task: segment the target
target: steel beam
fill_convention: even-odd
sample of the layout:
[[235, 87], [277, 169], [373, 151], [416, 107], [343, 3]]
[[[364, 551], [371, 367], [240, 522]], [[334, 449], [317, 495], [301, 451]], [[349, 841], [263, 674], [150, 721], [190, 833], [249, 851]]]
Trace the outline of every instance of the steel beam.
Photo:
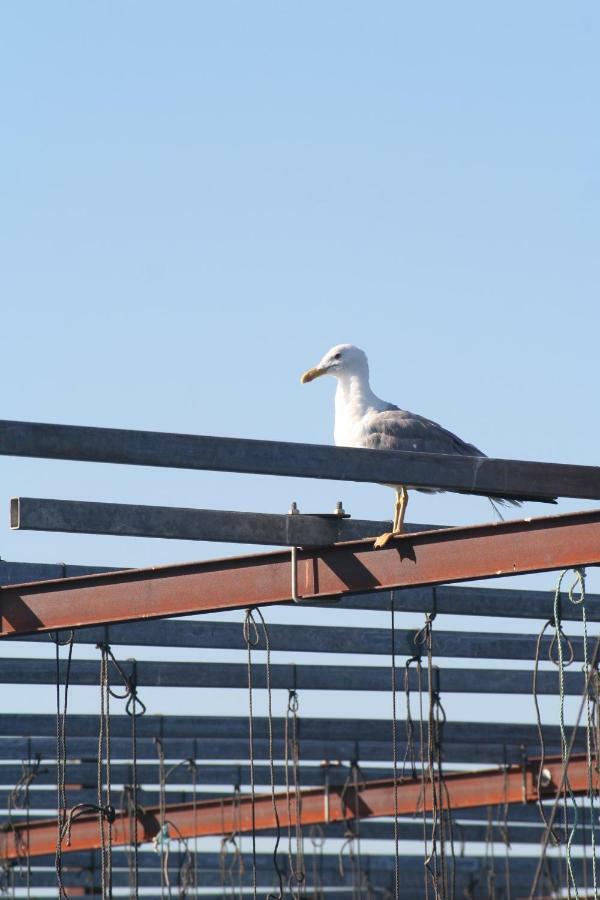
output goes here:
[[[453, 816], [454, 840], [484, 843], [490, 839], [495, 842], [503, 843], [504, 822], [497, 809], [493, 809], [491, 825], [487, 822], [488, 807], [477, 809], [478, 822], [463, 815], [472, 810], [463, 810]], [[537, 809], [532, 807], [518, 807], [508, 811], [509, 837], [511, 844], [540, 844], [543, 824]], [[360, 822], [360, 841], [394, 841], [395, 832], [393, 820]], [[35, 816], [41, 816], [40, 810], [47, 810], [50, 817], [56, 816], [56, 791], [31, 789], [29, 796], [29, 810], [35, 810]], [[401, 841], [423, 841], [423, 821], [413, 818], [398, 820], [399, 837]], [[90, 788], [82, 790], [68, 790], [69, 808], [79, 803], [97, 804], [97, 789]], [[343, 839], [348, 836], [345, 823], [337, 822], [321, 825], [324, 837], [328, 839]], [[590, 844], [590, 831], [589, 820], [584, 826], [580, 820], [573, 837], [573, 845]], [[166, 795], [167, 804], [191, 803], [191, 791], [168, 791]], [[139, 801], [141, 805], [158, 805], [160, 801], [158, 790], [139, 790]], [[139, 866], [151, 864], [157, 858], [152, 852], [139, 860]], [[198, 792], [195, 800], [200, 801], [214, 799], [214, 794]], [[12, 817], [15, 822], [28, 813], [25, 809], [13, 810]], [[5, 806], [10, 792], [0, 792], [0, 800]], [[261, 832], [261, 836], [276, 837], [276, 829]], [[114, 785], [113, 799], [118, 798], [120, 790]], [[69, 866], [76, 862], [69, 856]], [[518, 813], [528, 813], [527, 819]], [[310, 843], [304, 851], [310, 853]], [[427, 819], [427, 826], [431, 828], [431, 821]], [[6, 812], [0, 819], [6, 821]], [[84, 853], [79, 858], [83, 864]], [[118, 866], [118, 860], [114, 860], [114, 865]], [[581, 820], [581, 808], [578, 814]]]
[[561, 496], [600, 500], [600, 471], [597, 467], [412, 452], [398, 452], [294, 443], [39, 423], [2, 420], [0, 424], [0, 455], [205, 470], [391, 484], [404, 484], [486, 495], [550, 498]]
[[[423, 791], [420, 779], [402, 779], [395, 790], [393, 778], [361, 782], [359, 789], [338, 787], [301, 789], [300, 821], [303, 826], [393, 815], [395, 807], [398, 815], [410, 815], [420, 811], [431, 814], [436, 803], [430, 790]], [[182, 838], [266, 831], [275, 827], [277, 820], [282, 828], [296, 825], [296, 804], [289, 801], [287, 793], [277, 793], [274, 798], [269, 794], [261, 794], [253, 798], [246, 794], [234, 801], [231, 797], [180, 804], [169, 804], [165, 814], [174, 834]], [[523, 765], [485, 771], [448, 773], [444, 781], [445, 805], [454, 812], [475, 806], [532, 802], [537, 800], [537, 778], [540, 762], [531, 760]], [[56, 823], [45, 820], [15, 824], [10, 832], [0, 833], [0, 859], [14, 859], [20, 856], [24, 840], [32, 856], [52, 853], [56, 843]], [[73, 822], [69, 850], [97, 849], [100, 845], [98, 815], [81, 816]], [[600, 775], [595, 768], [589, 772], [585, 755], [572, 756], [568, 766], [569, 783], [574, 794], [588, 793], [590, 779], [595, 790], [600, 786]], [[160, 812], [158, 808], [145, 808], [137, 818], [137, 841], [149, 842], [160, 830]], [[554, 797], [562, 782], [562, 759], [548, 756], [544, 762], [544, 797]], [[118, 812], [111, 830], [113, 845], [124, 845], [130, 842], [129, 817]]]
[[[166, 539], [292, 546], [328, 546], [335, 543], [374, 536], [390, 530], [391, 522], [354, 519], [337, 515], [307, 515], [299, 513], [288, 515], [203, 509], [181, 508], [20, 497], [13, 497], [10, 502], [10, 525], [13, 530], [22, 530], [128, 536]], [[432, 526], [412, 526], [410, 531], [430, 529]]]
[[[340, 599], [348, 594], [518, 574], [600, 563], [600, 510], [573, 514], [401, 535], [382, 550], [375, 550], [371, 541], [352, 542], [323, 549], [298, 551], [295, 584], [303, 601]], [[36, 633], [94, 625], [284, 603], [293, 599], [291, 555], [279, 551], [251, 556], [79, 577], [58, 582], [44, 582], [0, 588], [1, 636]]]
[[[270, 682], [272, 689], [312, 691], [389, 692], [391, 685], [390, 667], [318, 665], [271, 664], [270, 669]], [[191, 687], [211, 689], [247, 689], [248, 671], [245, 663], [176, 662], [159, 660], [155, 662], [136, 662], [136, 679], [139, 687]], [[445, 695], [454, 693], [495, 694], [532, 694], [532, 675], [530, 670], [434, 668], [435, 688]], [[56, 684], [56, 663], [52, 660], [23, 658], [0, 659], [0, 684]], [[82, 686], [98, 686], [99, 664], [91, 660], [73, 660], [70, 665], [70, 673], [73, 683]], [[537, 691], [539, 695], [557, 695], [559, 688], [558, 670], [537, 672]], [[582, 671], [566, 671], [563, 678], [563, 687], [565, 695], [581, 695], [586, 683]], [[414, 667], [407, 670], [410, 691], [428, 690], [428, 672], [422, 667], [420, 676]], [[253, 681], [256, 688], [267, 688], [265, 667], [257, 666]], [[112, 685], [122, 685], [122, 676], [111, 667], [109, 680]], [[67, 661], [61, 661], [59, 668], [60, 682], [65, 683]], [[132, 667], [127, 663], [119, 663], [125, 671]], [[402, 686], [406, 684], [403, 673]]]
[[[394, 596], [396, 610], [407, 612], [435, 612], [447, 615], [470, 615], [515, 618], [547, 619], [552, 615], [553, 597], [549, 591], [440, 585], [434, 587], [404, 588]], [[85, 575], [122, 571], [113, 567], [99, 567], [65, 564], [12, 562], [0, 559], [0, 585], [18, 585], [30, 582], [57, 580]], [[339, 606], [348, 609], [370, 611], [390, 611], [390, 591], [379, 593], [359, 594], [345, 597], [339, 601]], [[588, 621], [600, 621], [600, 594], [587, 594], [588, 604], [587, 615]], [[580, 609], [569, 602], [563, 602], [560, 616], [564, 620], [581, 620]], [[128, 638], [134, 635], [136, 631], [116, 629], [115, 643], [136, 643]], [[144, 640], [143, 636], [146, 632], [141, 630], [140, 639], [142, 643], [156, 643], [156, 638]], [[155, 624], [155, 635], [167, 624]], [[527, 653], [524, 658], [531, 658], [532, 654]], [[189, 621], [181, 626], [187, 628]]]

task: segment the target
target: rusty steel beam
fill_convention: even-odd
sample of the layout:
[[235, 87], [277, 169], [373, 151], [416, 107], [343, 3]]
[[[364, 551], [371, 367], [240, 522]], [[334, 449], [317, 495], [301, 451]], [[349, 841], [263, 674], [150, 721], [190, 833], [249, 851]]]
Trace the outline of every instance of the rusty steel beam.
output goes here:
[[[280, 828], [296, 825], [296, 804], [289, 801], [287, 792], [275, 794], [260, 794], [252, 801], [251, 795], [243, 795], [237, 799], [218, 797], [214, 799], [168, 805], [165, 814], [174, 834], [180, 837], [203, 837], [227, 834], [268, 831], [277, 825], [273, 806], [275, 802]], [[450, 773], [445, 776], [444, 804], [454, 811], [485, 805], [531, 802], [538, 800], [537, 781], [540, 764], [539, 760], [531, 760], [522, 766], [514, 765], [504, 769]], [[394, 815], [394, 779], [364, 781], [358, 789], [339, 786], [312, 788], [301, 790], [300, 816], [302, 825], [306, 826]], [[0, 833], [0, 858], [7, 860], [16, 859], [25, 844], [31, 857], [52, 853], [56, 845], [56, 822], [46, 820], [16, 824], [8, 831]], [[433, 791], [429, 786], [424, 792], [420, 779], [399, 779], [397, 791], [397, 815], [410, 815], [420, 812], [432, 812], [434, 807]], [[72, 824], [70, 845], [64, 847], [64, 851], [97, 849], [100, 845], [98, 814], [80, 816]], [[574, 794], [587, 794], [590, 776], [585, 755], [572, 756], [568, 766], [569, 783]], [[563, 767], [560, 757], [549, 757], [544, 761], [542, 797], [553, 797], [562, 783]], [[148, 842], [159, 832], [161, 811], [155, 806], [141, 812], [137, 821], [137, 837], [139, 842]], [[112, 844], [122, 845], [130, 842], [130, 822], [126, 815], [116, 813], [112, 831]], [[600, 775], [593, 766], [592, 781], [595, 790], [600, 786]], [[433, 782], [439, 792], [438, 778]]]
[[[395, 607], [398, 611], [423, 613], [432, 612], [448, 615], [482, 616], [517, 619], [530, 618], [548, 619], [554, 601], [547, 591], [516, 588], [478, 587], [459, 585], [441, 585], [403, 589], [396, 597]], [[86, 566], [82, 565], [22, 562], [0, 559], [0, 586], [15, 585], [117, 571], [117, 567]], [[188, 641], [198, 638], [193, 628], [216, 628], [217, 624], [224, 628], [232, 623], [196, 622], [187, 619], [185, 623], [149, 621], [146, 628], [124, 625], [114, 632], [111, 628], [111, 642], [123, 644], [147, 644], [180, 646], [181, 636], [174, 637], [172, 628], [176, 627], [185, 632]], [[389, 611], [391, 592], [385, 591], [378, 594], [371, 593], [346, 595], [339, 602], [342, 608], [363, 611]], [[600, 594], [586, 592], [588, 621], [600, 622]], [[561, 610], [562, 621], [581, 621], [581, 611], [576, 604], [564, 603]], [[80, 631], [77, 640], [95, 643], [105, 638], [98, 628], [99, 637], [90, 636], [91, 632]], [[532, 659], [536, 637], [532, 636], [532, 646], [522, 658]], [[519, 639], [507, 634], [512, 646], [519, 647]], [[507, 651], [506, 646], [498, 656], [504, 658]], [[406, 530], [424, 530], [419, 525]], [[439, 643], [433, 654], [440, 655]], [[434, 636], [434, 642], [440, 637], [438, 631]], [[321, 629], [332, 632], [332, 627]], [[296, 648], [297, 634], [292, 649]], [[374, 628], [369, 628], [370, 638]], [[196, 646], [191, 642], [185, 646]]]
[[286, 551], [146, 569], [128, 570], [56, 581], [7, 586], [0, 588], [0, 637], [138, 620], [285, 603], [292, 601], [295, 587], [300, 601], [337, 600], [351, 594], [552, 570], [600, 563], [600, 510], [401, 535], [381, 550], [374, 550], [372, 540], [356, 541], [323, 549], [298, 549], [295, 566], [292, 555]]

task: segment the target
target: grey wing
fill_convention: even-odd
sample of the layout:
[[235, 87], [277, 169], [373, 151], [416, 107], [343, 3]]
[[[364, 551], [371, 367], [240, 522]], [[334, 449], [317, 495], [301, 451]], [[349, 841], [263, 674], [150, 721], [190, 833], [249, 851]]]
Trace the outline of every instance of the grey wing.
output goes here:
[[[390, 406], [389, 409], [372, 416], [362, 440], [362, 446], [372, 449], [407, 451], [484, 457], [486, 455], [474, 445], [464, 441], [459, 437], [435, 422], [413, 413]], [[503, 505], [520, 506], [522, 501], [529, 500], [554, 504], [557, 500], [541, 497], [520, 495], [507, 497], [494, 495], [490, 500], [492, 504], [497, 503]], [[426, 493], [437, 493], [436, 489], [417, 488]]]
[[464, 441], [456, 435], [434, 422], [416, 414], [396, 408], [376, 414], [369, 420], [367, 432], [363, 439], [363, 446], [372, 449], [395, 450], [474, 456], [484, 456], [485, 454], [473, 445]]
[[[482, 457], [486, 455], [474, 445], [464, 441], [459, 437], [436, 423], [416, 414], [397, 408], [393, 408], [377, 414], [370, 419], [367, 433], [363, 440], [363, 446], [373, 449], [412, 451], [453, 455], [478, 456]], [[556, 502], [534, 497], [495, 497], [491, 499], [492, 505], [496, 502], [502, 505], [520, 506], [523, 499], [541, 500], [541, 502]], [[425, 493], [439, 493], [434, 489], [416, 488]]]

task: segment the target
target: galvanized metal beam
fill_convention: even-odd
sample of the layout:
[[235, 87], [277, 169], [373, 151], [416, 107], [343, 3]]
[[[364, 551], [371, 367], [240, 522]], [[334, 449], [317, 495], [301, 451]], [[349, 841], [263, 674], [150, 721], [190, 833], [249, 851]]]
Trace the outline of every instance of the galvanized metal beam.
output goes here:
[[[312, 691], [388, 692], [391, 686], [390, 668], [386, 666], [358, 666], [271, 664], [270, 681], [272, 689]], [[241, 663], [178, 662], [158, 660], [154, 662], [137, 662], [135, 667], [137, 684], [141, 687], [179, 687], [247, 689], [248, 665]], [[435, 688], [445, 695], [454, 693], [497, 694], [532, 694], [532, 673], [527, 670], [439, 668], [434, 669]], [[55, 684], [57, 669], [53, 660], [23, 658], [0, 659], [0, 684]], [[98, 662], [90, 660], [73, 660], [70, 665], [70, 676], [78, 686], [99, 684]], [[559, 688], [558, 670], [537, 672], [537, 691], [539, 695], [557, 695]], [[582, 671], [567, 671], [563, 677], [563, 690], [566, 695], [581, 695], [586, 683]], [[420, 674], [412, 667], [403, 678], [411, 691], [428, 689], [428, 673], [424, 667]], [[256, 688], [267, 688], [265, 667], [258, 666], [253, 681]], [[111, 685], [123, 685], [122, 676], [112, 667], [109, 676]], [[59, 664], [60, 681], [64, 682], [67, 669], [66, 660]], [[126, 662], [119, 665], [126, 672], [132, 667]]]
[[[493, 873], [495, 888], [502, 891], [505, 881], [505, 861], [501, 859], [486, 861], [481, 857], [461, 858], [455, 859], [456, 889], [462, 893], [469, 888], [484, 891], [489, 873]], [[323, 854], [321, 886], [334, 889], [327, 891], [328, 900], [350, 900], [353, 869], [348, 862], [341, 876], [338, 854]], [[380, 891], [393, 887], [394, 861], [392, 857], [365, 855], [361, 859], [361, 869], [368, 878], [371, 887]], [[411, 900], [423, 897], [423, 859], [412, 855], [400, 857], [402, 880], [402, 897]], [[221, 888], [221, 893], [202, 893], [203, 898], [221, 900], [223, 895], [222, 870], [218, 865], [219, 857], [214, 853], [200, 855], [198, 869], [198, 886], [204, 888]], [[63, 856], [65, 885], [73, 892], [72, 885], [90, 885], [90, 890], [99, 883], [100, 873], [97, 867], [69, 868], [70, 857], [79, 858], [79, 852]], [[527, 888], [535, 867], [535, 860], [526, 858], [514, 858], [510, 860], [511, 884], [521, 891]], [[257, 885], [261, 888], [272, 888], [275, 876], [273, 855], [260, 853], [256, 857]], [[155, 864], [149, 869], [141, 868], [138, 886], [146, 889], [155, 888], [158, 900], [160, 885], [160, 857], [155, 855]], [[32, 887], [37, 888], [56, 886], [56, 874], [51, 871], [44, 871], [37, 867], [34, 860], [32, 871]], [[243, 865], [243, 883], [248, 893], [243, 895], [251, 898], [252, 862], [250, 854], [244, 853], [240, 861]], [[117, 890], [128, 886], [128, 873], [123, 867], [114, 871], [113, 885]], [[178, 864], [174, 859], [168, 867], [172, 888], [177, 882]], [[584, 860], [573, 859], [573, 871], [576, 878], [581, 880]], [[284, 876], [288, 871], [289, 861], [282, 852], [278, 861]], [[558, 860], [551, 860], [549, 867], [556, 877], [559, 873]], [[311, 860], [309, 855], [307, 878], [309, 885], [312, 880]], [[591, 875], [591, 864], [587, 862], [588, 874]]]
[[[247, 651], [240, 623], [179, 619], [118, 624], [108, 628], [96, 627], [80, 629], [75, 634], [75, 643], [95, 645], [107, 639], [112, 646], [153, 646], [183, 648], [203, 648]], [[391, 647], [391, 633], [389, 628], [293, 625], [268, 624], [270, 642], [273, 650], [300, 653], [352, 654], [389, 656]], [[434, 629], [432, 636], [434, 658], [494, 659], [533, 660], [536, 648], [537, 635], [509, 633], [445, 631]], [[395, 629], [395, 647], [397, 656], [413, 656], [418, 646], [416, 642], [416, 629]], [[575, 661], [583, 661], [583, 639], [577, 636], [570, 636]], [[544, 636], [540, 646], [541, 657], [547, 660], [552, 636]], [[48, 642], [46, 634], [14, 638], [21, 642]], [[548, 616], [554, 598], [547, 594]], [[589, 608], [593, 609], [594, 599], [588, 595]]]
[[[429, 791], [423, 792], [420, 779], [402, 779], [395, 790], [393, 778], [362, 782], [359, 788], [341, 787], [301, 789], [301, 804], [290, 803], [287, 793], [250, 796], [246, 794], [234, 799], [230, 797], [184, 804], [169, 804], [165, 815], [175, 835], [181, 837], [214, 836], [272, 829], [278, 824], [283, 828], [295, 825], [297, 808], [303, 826], [393, 815], [395, 809], [399, 815], [409, 815], [418, 811], [431, 813], [438, 802]], [[485, 771], [448, 773], [444, 780], [445, 805], [453, 811], [488, 804], [535, 802], [538, 798], [537, 783], [540, 761], [532, 760], [523, 765]], [[41, 820], [36, 822], [15, 824], [10, 832], [0, 833], [0, 859], [20, 858], [24, 840], [31, 856], [51, 853], [56, 844], [56, 823]], [[80, 817], [73, 822], [69, 847], [73, 850], [98, 849], [101, 843], [97, 814]], [[596, 790], [600, 784], [600, 776], [594, 767], [589, 771], [584, 754], [572, 757], [568, 765], [569, 783], [574, 794], [588, 793], [590, 780]], [[562, 784], [563, 765], [560, 758], [547, 757], [544, 761], [544, 777], [543, 796], [554, 797]], [[160, 809], [147, 808], [138, 815], [136, 836], [138, 841], [149, 842], [160, 830]], [[118, 812], [111, 830], [113, 845], [130, 843], [129, 817]]]
[[[205, 509], [182, 508], [19, 497], [10, 500], [10, 525], [13, 530], [21, 530], [129, 536], [166, 539], [292, 546], [329, 546], [335, 543], [375, 536], [391, 529], [391, 522], [354, 519], [337, 515], [273, 514]], [[424, 530], [431, 526], [412, 526], [410, 530]]]
[[[503, 765], [508, 762], [518, 762], [524, 755], [533, 756], [539, 753], [539, 742], [535, 740], [525, 744], [509, 739], [502, 746], [486, 740], [484, 727], [471, 742], [450, 743], [445, 746], [444, 757], [447, 763], [471, 763], [481, 765]], [[391, 752], [391, 741], [380, 741], [331, 739], [333, 740], [302, 740], [302, 753], [306, 760], [318, 762], [324, 759], [349, 761], [354, 759], [364, 763], [389, 763]], [[248, 759], [248, 740], [241, 738], [186, 738], [167, 736], [164, 743], [168, 758], [177, 760], [191, 758], [204, 760], [225, 761], [235, 764]], [[29, 753], [40, 753], [45, 760], [56, 756], [56, 740], [49, 737], [17, 737], [0, 737], [0, 759], [13, 761], [27, 758]], [[97, 737], [77, 737], [68, 739], [68, 752], [73, 758], [93, 761], [97, 754]], [[131, 753], [131, 738], [114, 738], [111, 744], [114, 758], [127, 759]], [[152, 739], [139, 739], [138, 744], [138, 760], [150, 761], [156, 758], [156, 748]], [[255, 759], [265, 760], [269, 759], [269, 742], [265, 739], [256, 739], [255, 744]], [[275, 740], [273, 750], [276, 759], [281, 760], [285, 758], [285, 746], [283, 740]], [[548, 752], [554, 754], [559, 752], [560, 744], [555, 741], [546, 744]], [[401, 739], [398, 745], [399, 754], [404, 755], [405, 744]]]
[[385, 549], [375, 551], [371, 541], [359, 541], [316, 550], [299, 550], [293, 567], [289, 554], [280, 551], [245, 557], [79, 577], [58, 582], [44, 582], [0, 588], [1, 636], [38, 633], [85, 626], [284, 603], [293, 599], [294, 584], [300, 599], [307, 601], [341, 598], [349, 594], [519, 574], [600, 563], [600, 511], [587, 512], [403, 535], [393, 540]]
[[0, 424], [0, 455], [194, 469], [391, 484], [408, 484], [418, 487], [434, 487], [467, 493], [503, 496], [552, 498], [558, 496], [600, 499], [600, 471], [597, 467], [412, 452], [399, 452], [283, 442], [25, 422], [2, 420]]
[[[209, 786], [250, 785], [250, 772], [248, 763], [237, 765], [229, 763], [208, 763], [203, 759], [197, 761], [196, 782], [199, 790]], [[300, 766], [303, 786], [324, 784], [326, 779], [333, 784], [343, 784], [349, 776], [350, 766], [336, 762], [328, 767], [308, 763], [301, 759]], [[68, 765], [68, 784], [92, 788], [97, 786], [97, 764], [69, 759]], [[192, 775], [186, 759], [179, 767], [168, 766], [169, 773], [167, 783], [169, 788], [176, 787], [178, 794], [183, 791], [189, 794], [192, 789]], [[144, 785], [146, 794], [150, 787], [159, 785], [158, 758], [138, 763], [136, 769], [138, 782]], [[9, 790], [23, 777], [23, 764], [6, 764], [0, 765], [0, 790]], [[57, 768], [54, 762], [47, 761], [42, 763], [32, 783], [32, 791], [36, 786], [55, 787], [57, 782]], [[111, 780], [114, 785], [129, 784], [132, 780], [132, 763], [111, 762]], [[256, 785], [270, 785], [271, 773], [270, 765], [254, 762], [254, 780]], [[391, 767], [378, 767], [360, 766], [365, 778], [393, 777]], [[273, 770], [276, 784], [283, 786], [287, 783], [285, 767], [276, 763]], [[50, 793], [51, 801], [56, 802], [55, 792]], [[171, 746], [167, 737], [164, 742], [167, 749]]]
[[[247, 716], [201, 716], [170, 715], [164, 716], [147, 714], [137, 719], [137, 735], [139, 739], [201, 739], [248, 740]], [[320, 741], [323, 745], [329, 741], [382, 743], [389, 744], [391, 740], [391, 721], [383, 719], [301, 717], [301, 738], [303, 746], [305, 741]], [[532, 724], [486, 722], [463, 722], [449, 721], [444, 724], [443, 739], [446, 747], [456, 743], [482, 742], [510, 746], [517, 744], [536, 745], [539, 741], [538, 728]], [[25, 735], [31, 737], [55, 737], [56, 717], [50, 714], [24, 714], [2, 713], [0, 717], [0, 735]], [[69, 713], [67, 732], [70, 739], [88, 737], [97, 738], [99, 725], [98, 715]], [[111, 715], [111, 738], [129, 738], [131, 734], [131, 721], [128, 715]], [[267, 717], [254, 715], [253, 730], [256, 740], [267, 740], [269, 736], [269, 722]], [[558, 725], [545, 725], [543, 731], [546, 744], [560, 745], [560, 729]], [[272, 717], [273, 739], [285, 741], [285, 717]], [[404, 735], [406, 722], [399, 720], [397, 724], [399, 734]], [[585, 747], [585, 736], [576, 735], [577, 746]], [[11, 738], [1, 737], [0, 742]], [[198, 759], [205, 754], [197, 754]]]

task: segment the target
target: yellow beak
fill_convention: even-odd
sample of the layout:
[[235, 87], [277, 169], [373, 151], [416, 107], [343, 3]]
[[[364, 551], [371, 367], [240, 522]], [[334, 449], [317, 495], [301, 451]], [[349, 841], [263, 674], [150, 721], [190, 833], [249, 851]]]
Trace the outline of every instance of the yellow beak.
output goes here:
[[301, 377], [301, 384], [308, 383], [321, 376], [326, 374], [326, 369], [321, 369], [316, 367], [310, 369], [303, 373]]

